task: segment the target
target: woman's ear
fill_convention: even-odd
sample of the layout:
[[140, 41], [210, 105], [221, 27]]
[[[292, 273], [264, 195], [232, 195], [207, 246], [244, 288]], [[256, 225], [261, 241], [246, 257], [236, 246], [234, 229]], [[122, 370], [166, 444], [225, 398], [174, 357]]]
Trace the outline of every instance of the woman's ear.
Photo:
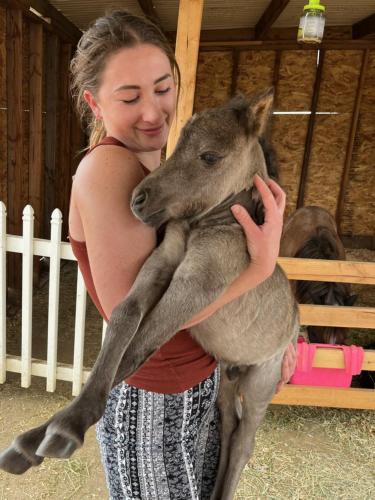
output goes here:
[[102, 118], [100, 108], [95, 98], [92, 93], [88, 90], [84, 90], [83, 96], [85, 100], [91, 109], [96, 119], [100, 119]]

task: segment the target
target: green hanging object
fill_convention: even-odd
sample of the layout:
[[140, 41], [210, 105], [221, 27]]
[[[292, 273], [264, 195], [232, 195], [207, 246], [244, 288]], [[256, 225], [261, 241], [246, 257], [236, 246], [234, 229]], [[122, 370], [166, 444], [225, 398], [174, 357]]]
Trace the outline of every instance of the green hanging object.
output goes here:
[[304, 6], [304, 12], [300, 19], [297, 38], [298, 42], [311, 43], [319, 43], [322, 41], [325, 23], [325, 6], [321, 5], [319, 0], [309, 0], [308, 4]]

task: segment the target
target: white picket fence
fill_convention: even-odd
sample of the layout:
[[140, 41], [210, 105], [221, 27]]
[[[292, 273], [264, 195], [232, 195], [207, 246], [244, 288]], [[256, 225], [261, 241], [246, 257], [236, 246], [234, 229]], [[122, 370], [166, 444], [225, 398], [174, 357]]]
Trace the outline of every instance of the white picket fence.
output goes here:
[[[6, 235], [6, 206], [0, 200], [0, 349], [0, 384], [5, 382], [7, 372], [21, 373], [21, 386], [25, 388], [31, 386], [31, 376], [46, 377], [46, 391], [53, 392], [56, 388], [56, 380], [60, 380], [72, 382], [72, 395], [78, 395], [83, 383], [87, 380], [90, 370], [83, 368], [83, 361], [86, 308], [86, 301], [87, 293], [83, 278], [77, 266], [77, 282], [74, 335], [74, 352], [72, 365], [57, 363], [57, 351], [60, 269], [61, 260], [75, 260], [70, 244], [61, 241], [62, 215], [59, 209], [54, 210], [51, 217], [51, 240], [34, 238], [34, 210], [29, 204], [23, 210], [23, 236]], [[47, 350], [47, 360], [32, 359], [32, 334], [33, 268], [33, 256], [49, 257], [48, 331]], [[6, 351], [6, 256], [7, 252], [22, 253], [22, 310], [21, 335], [22, 339], [21, 356], [8, 355]], [[103, 340], [106, 325], [103, 320]]]

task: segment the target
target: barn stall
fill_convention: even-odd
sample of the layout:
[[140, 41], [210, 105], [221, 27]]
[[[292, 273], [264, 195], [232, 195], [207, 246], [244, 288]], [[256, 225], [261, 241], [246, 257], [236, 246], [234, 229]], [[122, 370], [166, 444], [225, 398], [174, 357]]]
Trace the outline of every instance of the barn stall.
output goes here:
[[[334, 215], [341, 235], [347, 246], [374, 249], [375, 202], [372, 194], [375, 188], [374, 163], [374, 119], [375, 44], [371, 8], [369, 2], [360, 2], [355, 12], [339, 6], [339, 2], [330, 2], [323, 44], [317, 45], [296, 43], [296, 28], [301, 10], [300, 2], [237, 2], [235, 8], [226, 8], [222, 2], [198, 2], [179, 2], [119, 2], [135, 13], [148, 15], [161, 26], [175, 46], [182, 73], [182, 88], [178, 117], [171, 131], [166, 154], [172, 151], [181, 127], [192, 113], [224, 102], [238, 91], [248, 95], [273, 85], [275, 90], [275, 106], [272, 133], [280, 164], [280, 182], [287, 194], [287, 215], [304, 205], [320, 205]], [[0, 137], [1, 198], [6, 207], [8, 240], [13, 242], [7, 260], [7, 283], [9, 302], [15, 297], [21, 297], [22, 244], [20, 239], [23, 209], [29, 203], [34, 210], [24, 214], [24, 225], [28, 216], [33, 222], [33, 238], [48, 239], [50, 214], [57, 207], [62, 213], [62, 242], [66, 241], [68, 204], [71, 180], [85, 142], [69, 96], [69, 62], [82, 29], [105, 9], [103, 2], [90, 2], [90, 9], [72, 2], [8, 2], [1, 2], [1, 125], [5, 133]], [[374, 284], [373, 264], [359, 263], [290, 261], [279, 260], [291, 279], [307, 277], [366, 284]], [[297, 404], [303, 401], [321, 405], [374, 407], [374, 394], [351, 388], [349, 397], [341, 391], [289, 387], [274, 401]], [[374, 311], [368, 307], [355, 307], [350, 309], [301, 305], [301, 322], [370, 329], [374, 327]], [[23, 292], [29, 302], [23, 344], [22, 360], [10, 359], [3, 364], [3, 379], [7, 363], [17, 370], [28, 367], [24, 379], [29, 381], [33, 370], [31, 361], [31, 283], [43, 283], [43, 266], [35, 255], [50, 258], [50, 251], [37, 250], [33, 258], [31, 249], [27, 258], [29, 263], [28, 286], [24, 278]], [[316, 363], [326, 366], [342, 366], [342, 354], [326, 351], [317, 356]], [[50, 342], [50, 373], [54, 380], [57, 375], [56, 340]], [[374, 364], [374, 353], [367, 351], [363, 368], [372, 370]], [[63, 243], [57, 261], [74, 258]], [[79, 388], [87, 375], [81, 365], [78, 383]], [[83, 339], [77, 343], [81, 353], [78, 357], [82, 363]], [[55, 332], [58, 319], [56, 309], [52, 328]], [[2, 349], [2, 360], [6, 359], [5, 340]], [[35, 374], [44, 374], [43, 362]], [[29, 276], [33, 259], [33, 279]], [[80, 339], [84, 330], [81, 320]]]
[[[8, 329], [19, 325], [22, 331], [22, 343], [5, 335], [6, 293], [2, 294], [1, 374], [5, 382], [6, 372], [22, 373], [22, 387], [29, 386], [34, 375], [47, 378], [47, 390], [54, 390], [57, 380], [73, 381], [73, 393], [77, 395], [90, 370], [83, 357], [92, 361], [93, 356], [84, 352], [91, 341], [84, 343], [86, 303], [83, 283], [78, 280], [77, 299], [73, 303], [71, 347], [73, 361], [58, 350], [57, 325], [61, 323], [56, 306], [64, 293], [55, 278], [54, 306], [50, 303], [43, 348], [40, 329], [31, 327], [42, 314], [33, 308], [31, 290], [41, 288], [48, 277], [47, 268], [38, 259], [45, 257], [49, 262], [48, 271], [57, 274], [61, 264], [73, 259], [66, 237], [70, 182], [86, 140], [71, 107], [68, 90], [68, 66], [81, 30], [104, 11], [105, 6], [124, 7], [135, 13], [147, 15], [160, 24], [175, 45], [183, 79], [178, 121], [171, 131], [167, 154], [172, 150], [182, 125], [193, 112], [222, 103], [238, 91], [248, 95], [273, 84], [276, 96], [272, 133], [280, 164], [280, 182], [287, 193], [287, 214], [304, 205], [321, 205], [333, 213], [347, 249], [366, 249], [370, 260], [375, 260], [374, 152], [375, 60], [374, 17], [372, 2], [357, 2], [355, 10], [336, 1], [327, 1], [327, 23], [321, 45], [301, 45], [296, 42], [296, 32], [304, 1], [236, 1], [229, 4], [218, 1], [124, 1], [120, 2], [26, 1], [0, 1], [0, 121], [3, 132], [0, 138], [1, 199], [7, 212], [7, 237], [3, 236], [2, 284], [5, 279], [5, 253], [7, 257], [8, 304], [17, 303], [23, 292], [28, 308], [8, 322]], [[275, 398], [274, 403], [375, 409], [374, 390], [288, 386]], [[290, 278], [344, 281], [368, 286], [375, 284], [375, 264], [362, 262], [313, 262], [279, 259]], [[321, 324], [352, 327], [368, 333], [375, 328], [375, 302], [370, 302], [349, 309], [301, 305], [301, 316], [303, 324]], [[55, 207], [62, 212], [61, 240], [53, 262], [48, 223]], [[343, 367], [343, 357], [338, 351], [319, 351], [314, 365], [322, 367]], [[22, 212], [28, 203], [34, 208], [24, 213], [24, 223], [32, 243], [28, 250], [22, 237]], [[367, 349], [363, 369], [374, 370], [375, 353]], [[22, 264], [29, 261], [26, 285]], [[9, 354], [6, 343], [16, 350]], [[27, 218], [35, 225], [32, 233]], [[75, 284], [68, 295], [76, 293]], [[54, 218], [61, 225], [59, 213]]]

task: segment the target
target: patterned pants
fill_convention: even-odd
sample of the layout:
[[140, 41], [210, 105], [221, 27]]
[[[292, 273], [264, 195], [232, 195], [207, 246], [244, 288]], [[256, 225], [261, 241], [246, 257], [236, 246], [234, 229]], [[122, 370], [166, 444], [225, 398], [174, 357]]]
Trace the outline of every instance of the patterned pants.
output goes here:
[[214, 487], [220, 451], [219, 416], [216, 401], [219, 384], [219, 367], [210, 377], [185, 392], [173, 394], [161, 394], [147, 391], [130, 386], [125, 383], [120, 384], [111, 391], [105, 412], [97, 426], [97, 434], [108, 487], [111, 500], [208, 500]]

